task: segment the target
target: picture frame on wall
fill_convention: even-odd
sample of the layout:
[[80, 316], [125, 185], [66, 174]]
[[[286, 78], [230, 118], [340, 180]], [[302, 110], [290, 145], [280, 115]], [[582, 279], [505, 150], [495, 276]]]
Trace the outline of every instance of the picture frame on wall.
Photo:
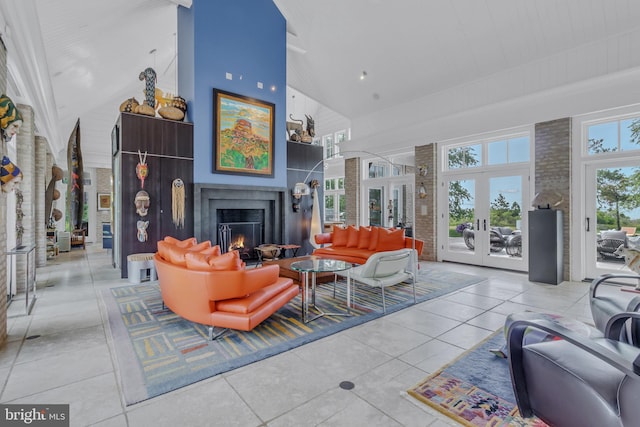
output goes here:
[[275, 104], [213, 88], [213, 172], [243, 175], [250, 176], [273, 177], [274, 173], [275, 131]]
[[109, 210], [111, 206], [111, 194], [107, 193], [98, 193], [97, 208], [98, 211], [107, 210]]

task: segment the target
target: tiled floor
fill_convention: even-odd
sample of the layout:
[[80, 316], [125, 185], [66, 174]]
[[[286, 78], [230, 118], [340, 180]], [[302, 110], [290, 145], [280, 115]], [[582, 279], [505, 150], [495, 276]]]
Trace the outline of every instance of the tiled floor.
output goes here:
[[[76, 249], [69, 253], [63, 253], [45, 267], [37, 270], [38, 298], [31, 315], [25, 316], [22, 301], [15, 301], [9, 306], [8, 342], [0, 351], [1, 403], [70, 403], [71, 426], [302, 426], [306, 425], [347, 426], [444, 426], [457, 424], [406, 395], [407, 389], [502, 326], [507, 313], [528, 310], [556, 312], [589, 321], [588, 283], [565, 283], [558, 286], [531, 284], [525, 274], [447, 263], [422, 263], [421, 268], [443, 269], [488, 276], [488, 280], [435, 300], [429, 301], [262, 361], [129, 407], [123, 404], [105, 316], [99, 294], [101, 289], [127, 284], [111, 266], [111, 254], [95, 245], [88, 245], [86, 250]], [[356, 384], [354, 390], [344, 391], [337, 385], [346, 379]]]

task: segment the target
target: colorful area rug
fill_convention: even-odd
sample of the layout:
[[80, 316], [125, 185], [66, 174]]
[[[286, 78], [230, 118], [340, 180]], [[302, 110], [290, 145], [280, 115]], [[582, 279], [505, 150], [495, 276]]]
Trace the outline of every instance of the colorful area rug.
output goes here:
[[[235, 331], [231, 330], [215, 341], [208, 341], [208, 327], [185, 320], [164, 307], [157, 283], [117, 287], [103, 290], [102, 296], [106, 308], [126, 404], [130, 405], [291, 349], [382, 316], [381, 294], [379, 290], [358, 286], [351, 317], [325, 316], [306, 324], [301, 321], [300, 296], [295, 298], [250, 332]], [[425, 301], [486, 280], [482, 277], [452, 273], [447, 281], [447, 273], [435, 272], [431, 281], [429, 272], [420, 272], [416, 287], [417, 301]], [[334, 299], [332, 284], [320, 285], [316, 292], [316, 304], [327, 312], [346, 312], [346, 285], [338, 283]], [[387, 314], [414, 304], [411, 284], [401, 284], [385, 289]]]
[[491, 336], [409, 390], [410, 395], [466, 426], [486, 426], [497, 427], [501, 426], [544, 427], [548, 425], [537, 418], [521, 418], [519, 414], [511, 384], [508, 361], [493, 354], [488, 350], [501, 348], [505, 344], [504, 333], [501, 328]]

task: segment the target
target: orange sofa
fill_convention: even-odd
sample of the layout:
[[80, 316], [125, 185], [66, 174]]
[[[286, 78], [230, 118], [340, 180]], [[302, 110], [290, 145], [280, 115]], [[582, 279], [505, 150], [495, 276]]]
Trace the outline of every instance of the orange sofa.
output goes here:
[[424, 245], [423, 241], [404, 236], [404, 229], [389, 229], [375, 226], [365, 227], [356, 227], [352, 225], [345, 228], [336, 225], [331, 232], [314, 235], [317, 244], [330, 244], [330, 246], [315, 249], [313, 255], [325, 258], [339, 259], [348, 262], [360, 264], [364, 264], [373, 253], [385, 251], [391, 251], [406, 248], [413, 248], [415, 243], [416, 257], [420, 256]]
[[248, 331], [253, 329], [299, 293], [299, 287], [293, 284], [292, 279], [279, 277], [279, 266], [273, 265], [247, 270], [236, 251], [220, 255], [219, 247], [206, 242], [197, 245], [194, 238], [181, 241], [170, 238], [158, 242], [158, 251], [154, 256], [154, 261], [164, 304], [175, 313], [188, 320], [209, 326], [209, 339], [217, 338], [222, 332], [214, 336], [213, 332], [216, 327]]

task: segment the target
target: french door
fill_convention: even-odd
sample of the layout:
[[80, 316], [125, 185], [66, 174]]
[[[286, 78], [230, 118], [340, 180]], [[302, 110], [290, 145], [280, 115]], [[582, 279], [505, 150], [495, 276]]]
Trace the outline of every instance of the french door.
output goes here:
[[592, 279], [606, 273], [632, 273], [625, 265], [625, 260], [614, 253], [616, 248], [623, 244], [634, 247], [638, 242], [638, 236], [640, 229], [636, 227], [640, 222], [640, 207], [635, 207], [638, 203], [634, 202], [635, 190], [633, 176], [638, 170], [638, 158], [626, 158], [591, 163], [585, 165], [585, 191], [584, 246], [584, 270], [586, 278]]
[[447, 174], [442, 182], [441, 196], [438, 204], [440, 211], [439, 258], [446, 261], [451, 261], [523, 271], [527, 271], [527, 227], [526, 208], [529, 197], [528, 170], [526, 173], [516, 170], [499, 171], [471, 172]]

